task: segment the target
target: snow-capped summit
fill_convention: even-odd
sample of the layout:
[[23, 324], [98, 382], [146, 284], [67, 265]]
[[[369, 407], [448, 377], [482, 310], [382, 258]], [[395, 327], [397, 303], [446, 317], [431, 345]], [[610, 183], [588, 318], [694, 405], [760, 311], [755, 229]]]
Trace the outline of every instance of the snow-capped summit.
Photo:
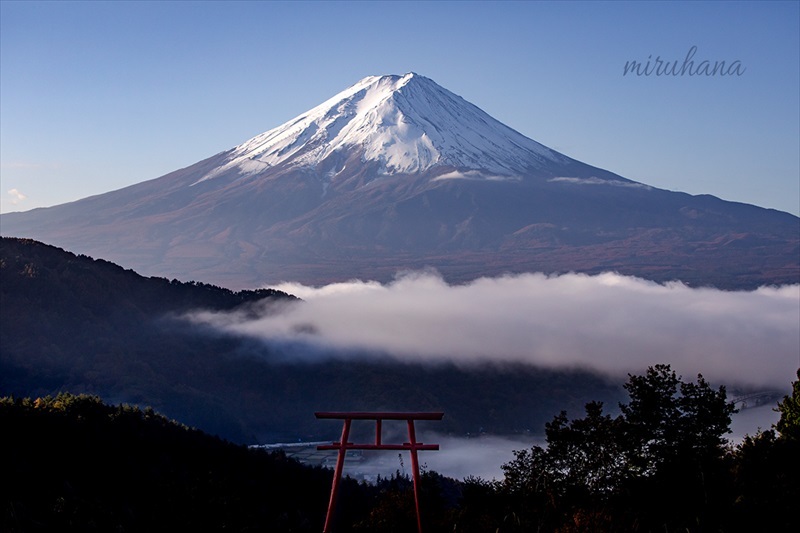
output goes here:
[[307, 112], [234, 148], [227, 163], [203, 176], [202, 181], [237, 168], [241, 174], [253, 174], [282, 165], [340, 169], [343, 162], [356, 151], [364, 162], [378, 162], [378, 172], [384, 174], [409, 174], [423, 172], [438, 166], [485, 172], [487, 176], [516, 178], [548, 162], [560, 162], [567, 158], [506, 126], [473, 105], [427, 78], [412, 72], [402, 76], [392, 75], [367, 77]]

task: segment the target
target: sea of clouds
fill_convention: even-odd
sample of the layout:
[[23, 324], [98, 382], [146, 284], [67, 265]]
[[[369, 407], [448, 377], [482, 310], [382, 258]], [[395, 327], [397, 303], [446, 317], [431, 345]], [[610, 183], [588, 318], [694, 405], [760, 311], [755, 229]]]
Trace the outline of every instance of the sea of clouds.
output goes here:
[[239, 312], [198, 312], [188, 316], [193, 322], [269, 342], [289, 342], [315, 348], [307, 351], [309, 357], [369, 357], [368, 353], [416, 362], [452, 361], [465, 365], [486, 361], [526, 363], [553, 368], [586, 368], [616, 377], [641, 372], [652, 364], [666, 363], [690, 381], [700, 372], [712, 382], [787, 389], [800, 363], [800, 285], [761, 288], [751, 291], [726, 291], [710, 288], [690, 288], [679, 282], [662, 284], [612, 273], [596, 275], [568, 274], [554, 276], [527, 274], [481, 278], [465, 284], [449, 284], [433, 271], [404, 273], [388, 284], [359, 280], [316, 287], [285, 283], [272, 287], [300, 297], [302, 301], [280, 304], [268, 303]]

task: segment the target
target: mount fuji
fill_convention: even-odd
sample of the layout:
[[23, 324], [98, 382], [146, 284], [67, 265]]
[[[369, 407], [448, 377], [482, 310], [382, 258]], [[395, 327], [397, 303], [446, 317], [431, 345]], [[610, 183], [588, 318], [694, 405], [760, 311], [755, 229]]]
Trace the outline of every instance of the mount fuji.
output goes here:
[[522, 135], [426, 77], [413, 74], [368, 77], [307, 112], [236, 147], [159, 178], [74, 202], [0, 217], [2, 235], [34, 238], [76, 252], [107, 259], [150, 275], [202, 281], [234, 288], [247, 288], [287, 280], [318, 284], [357, 278], [386, 281], [403, 269], [435, 268], [451, 282], [511, 272], [615, 271], [659, 281], [679, 279], [689, 284], [734, 288], [800, 282], [800, 219], [788, 213], [723, 200], [658, 189], [572, 159]]

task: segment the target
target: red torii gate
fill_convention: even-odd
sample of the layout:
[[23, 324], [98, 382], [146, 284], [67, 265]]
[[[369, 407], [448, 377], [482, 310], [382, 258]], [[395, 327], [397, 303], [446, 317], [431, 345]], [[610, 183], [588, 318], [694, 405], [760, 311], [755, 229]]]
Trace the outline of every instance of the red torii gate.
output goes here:
[[[333, 480], [331, 493], [323, 533], [330, 533], [331, 521], [337, 498], [339, 485], [341, 479], [345, 456], [348, 450], [410, 450], [413, 473], [413, 483], [418, 532], [422, 533], [419, 498], [420, 479], [417, 452], [421, 450], [439, 450], [439, 444], [425, 444], [416, 441], [414, 422], [418, 420], [441, 420], [444, 413], [440, 412], [316, 412], [315, 416], [319, 419], [335, 419], [344, 420], [341, 440], [328, 445], [318, 445], [317, 450], [339, 450]], [[382, 420], [406, 420], [408, 426], [409, 442], [401, 444], [383, 444], [382, 439]], [[376, 435], [375, 442], [371, 444], [357, 444], [348, 441], [352, 420], [376, 420]]]

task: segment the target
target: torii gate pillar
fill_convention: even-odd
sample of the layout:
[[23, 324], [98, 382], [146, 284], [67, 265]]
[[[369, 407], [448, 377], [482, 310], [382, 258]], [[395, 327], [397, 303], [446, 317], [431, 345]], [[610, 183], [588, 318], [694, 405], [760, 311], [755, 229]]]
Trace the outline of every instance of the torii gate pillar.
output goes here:
[[[442, 420], [443, 412], [316, 412], [315, 416], [319, 419], [338, 419], [343, 420], [343, 427], [340, 441], [327, 445], [318, 445], [317, 450], [338, 450], [337, 462], [335, 467], [330, 498], [323, 533], [330, 533], [332, 517], [336, 504], [345, 457], [348, 450], [410, 450], [413, 475], [413, 483], [418, 533], [422, 533], [419, 496], [420, 478], [417, 451], [422, 450], [439, 450], [439, 444], [425, 444], [416, 441], [414, 421], [419, 420]], [[408, 425], [409, 442], [401, 444], [383, 444], [382, 439], [382, 420], [406, 420]], [[350, 429], [352, 420], [376, 420], [376, 435], [375, 442], [371, 444], [360, 444], [349, 442]]]

